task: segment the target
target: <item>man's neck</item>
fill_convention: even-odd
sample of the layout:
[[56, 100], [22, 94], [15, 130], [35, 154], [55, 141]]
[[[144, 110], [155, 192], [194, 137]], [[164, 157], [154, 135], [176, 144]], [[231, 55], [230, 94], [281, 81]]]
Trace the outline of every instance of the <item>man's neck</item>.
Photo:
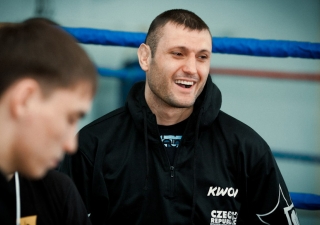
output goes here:
[[3, 175], [7, 177], [7, 179], [11, 177], [8, 177], [8, 174], [11, 174], [13, 170], [11, 164], [10, 165], [11, 160], [10, 157], [10, 153], [4, 149], [0, 149], [0, 159], [1, 157], [0, 164], [0, 170]]
[[188, 118], [191, 114], [193, 110], [193, 107], [187, 108], [178, 108], [166, 105], [167, 104], [151, 104], [147, 99], [147, 103], [152, 113], [156, 115], [157, 124], [160, 125], [166, 125], [164, 126], [172, 125], [176, 124]]
[[159, 125], [163, 125], [167, 126], [176, 124], [186, 119], [191, 115], [193, 110], [193, 106], [187, 107], [176, 107], [172, 105], [168, 104], [168, 103], [161, 99], [151, 92], [150, 87], [149, 89], [147, 84], [146, 87], [144, 94], [146, 102], [152, 112], [152, 113], [156, 115], [157, 124]]
[[9, 174], [14, 172], [14, 164], [13, 160], [14, 156], [14, 152], [12, 150], [13, 139], [12, 132], [12, 127], [10, 123], [7, 123], [8, 119], [4, 119], [5, 117], [0, 112], [1, 117], [0, 122], [1, 126], [0, 131], [0, 170], [6, 177]]

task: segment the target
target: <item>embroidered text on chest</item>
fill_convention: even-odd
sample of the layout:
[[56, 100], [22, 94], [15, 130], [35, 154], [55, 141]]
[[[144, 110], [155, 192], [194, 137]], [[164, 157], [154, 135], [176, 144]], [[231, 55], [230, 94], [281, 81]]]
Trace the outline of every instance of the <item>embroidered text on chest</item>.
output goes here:
[[217, 187], [210, 186], [207, 196], [211, 196], [209, 195], [216, 196], [225, 196], [226, 194], [230, 197], [234, 197], [235, 198], [238, 192], [238, 189], [235, 189], [231, 187], [230, 188], [228, 187], [225, 188]]

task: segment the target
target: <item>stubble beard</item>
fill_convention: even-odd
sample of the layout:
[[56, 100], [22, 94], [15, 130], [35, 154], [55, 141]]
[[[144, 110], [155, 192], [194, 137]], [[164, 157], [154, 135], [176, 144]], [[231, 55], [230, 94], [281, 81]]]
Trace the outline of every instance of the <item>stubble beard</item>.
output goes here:
[[163, 74], [156, 63], [153, 58], [151, 63], [153, 68], [153, 69], [149, 71], [149, 76], [146, 77], [146, 81], [152, 94], [151, 98], [152, 98], [153, 102], [158, 106], [162, 106], [166, 107], [177, 108], [181, 109], [182, 108], [188, 108], [193, 107], [194, 104], [198, 96], [195, 96], [192, 100], [190, 99], [189, 101], [181, 102], [175, 94], [169, 89], [169, 85], [167, 80], [157, 80], [157, 76], [161, 76]]
[[188, 108], [193, 107], [194, 103], [195, 103], [195, 99], [183, 102], [181, 102], [175, 94], [168, 90], [168, 88], [167, 84], [163, 85], [157, 86], [152, 83], [148, 82], [148, 85], [151, 92], [153, 96], [152, 95], [153, 102], [155, 102], [157, 106], [161, 106], [173, 108], [180, 108], [178, 109], [184, 108]]

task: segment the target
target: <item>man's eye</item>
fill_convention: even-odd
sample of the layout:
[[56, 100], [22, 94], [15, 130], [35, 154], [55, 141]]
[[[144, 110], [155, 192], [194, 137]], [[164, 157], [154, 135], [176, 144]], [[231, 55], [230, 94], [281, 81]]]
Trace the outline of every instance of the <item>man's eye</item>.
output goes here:
[[201, 59], [207, 59], [209, 57], [206, 55], [202, 55], [198, 57]]
[[178, 56], [182, 56], [182, 53], [178, 52], [172, 52], [172, 54]]

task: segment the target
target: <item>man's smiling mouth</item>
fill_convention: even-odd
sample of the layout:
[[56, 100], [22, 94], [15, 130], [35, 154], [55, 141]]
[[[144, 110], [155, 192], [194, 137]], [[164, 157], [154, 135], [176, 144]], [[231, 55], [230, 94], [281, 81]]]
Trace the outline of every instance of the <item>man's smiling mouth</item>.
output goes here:
[[195, 83], [191, 81], [180, 80], [176, 80], [175, 83], [181, 87], [188, 88], [189, 88]]

